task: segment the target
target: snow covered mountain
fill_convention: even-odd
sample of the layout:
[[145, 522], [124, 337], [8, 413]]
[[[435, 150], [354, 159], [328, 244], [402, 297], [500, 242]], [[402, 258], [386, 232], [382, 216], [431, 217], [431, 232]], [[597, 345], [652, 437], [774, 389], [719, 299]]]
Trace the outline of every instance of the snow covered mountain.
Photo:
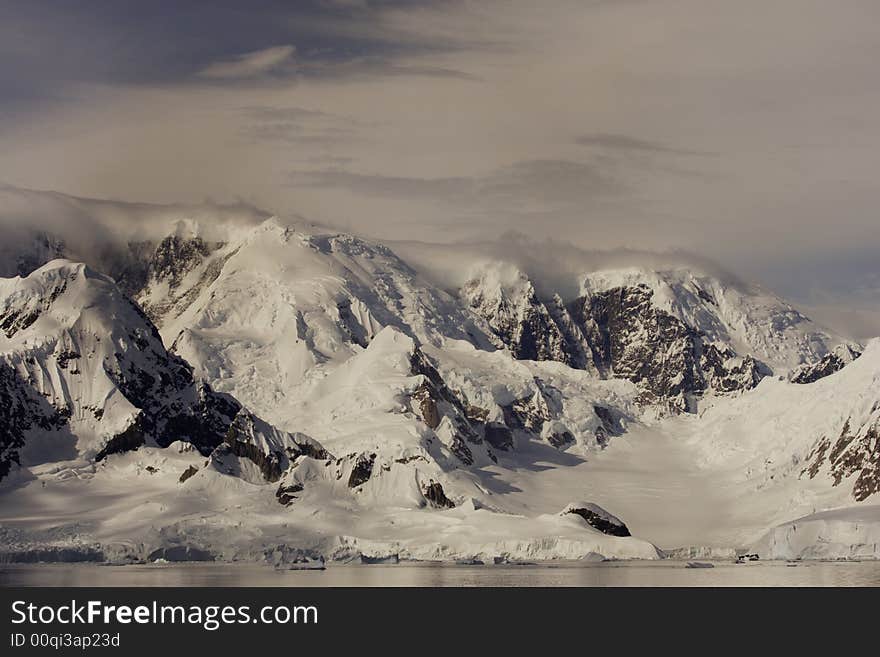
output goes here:
[[0, 409], [0, 425], [6, 428], [3, 469], [8, 471], [12, 460], [27, 465], [78, 458], [98, 463], [109, 455], [149, 444], [164, 447], [177, 440], [189, 443], [205, 456], [222, 442], [242, 406], [229, 396], [216, 393], [205, 383], [194, 379], [191, 366], [166, 350], [157, 331], [138, 306], [119, 291], [112, 280], [83, 264], [55, 259], [26, 276], [0, 280], [0, 360], [4, 398], [13, 401]]
[[609, 377], [624, 378], [640, 385], [646, 403], [665, 403], [673, 411], [696, 411], [696, 400], [706, 392], [727, 393], [751, 389], [765, 376], [801, 365], [812, 366], [842, 340], [819, 328], [785, 302], [753, 286], [730, 283], [688, 270], [653, 271], [636, 269], [590, 272], [580, 282], [580, 295], [565, 305], [557, 292], [542, 300], [526, 275], [508, 264], [505, 268], [496, 263], [482, 270], [462, 287], [461, 295], [471, 309], [487, 320], [493, 331], [517, 359], [557, 361]]
[[[144, 559], [156, 550], [182, 544], [218, 558], [262, 559], [267, 554], [385, 557], [506, 559], [659, 556], [651, 542], [650, 500], [635, 498], [626, 483], [674, 496], [681, 486], [655, 460], [650, 451], [667, 444], [670, 458], [687, 459], [687, 479], [715, 480], [758, 505], [729, 515], [732, 531], [705, 531], [705, 546], [745, 546], [792, 517], [869, 500], [880, 490], [875, 344], [864, 350], [817, 326], [787, 303], [757, 287], [686, 268], [583, 271], [565, 287], [534, 279], [512, 262], [494, 259], [475, 261], [461, 289], [446, 291], [382, 244], [321, 227], [273, 218], [263, 222], [207, 231], [196, 222], [174, 220], [162, 236], [105, 247], [86, 264], [52, 258], [68, 254], [62, 240], [41, 233], [5, 260], [0, 294], [0, 493], [35, 519], [63, 498], [73, 501], [57, 548], [97, 544], [110, 559]], [[6, 511], [0, 522], [18, 528], [7, 540], [21, 546], [49, 540], [19, 512]], [[603, 468], [625, 455], [626, 466], [603, 488]], [[112, 518], [96, 500], [116, 497]], [[623, 510], [626, 523], [597, 504]]]

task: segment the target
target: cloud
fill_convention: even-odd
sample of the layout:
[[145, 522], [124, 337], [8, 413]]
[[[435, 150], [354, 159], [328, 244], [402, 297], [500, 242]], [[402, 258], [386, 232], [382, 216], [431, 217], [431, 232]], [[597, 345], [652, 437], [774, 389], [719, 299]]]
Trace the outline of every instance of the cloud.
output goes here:
[[291, 185], [324, 188], [343, 188], [363, 195], [395, 198], [447, 200], [473, 194], [479, 182], [468, 178], [426, 178], [365, 174], [336, 169], [291, 171], [290, 177]]
[[563, 200], [590, 194], [622, 191], [620, 184], [594, 164], [567, 160], [523, 160], [476, 177], [442, 177], [430, 178], [357, 173], [351, 171], [336, 169], [291, 172], [292, 183], [296, 185], [348, 188], [369, 195], [400, 197], [435, 198], [458, 197], [465, 193], [491, 197], [521, 197], [525, 194], [532, 194], [536, 186], [543, 188], [543, 196]]
[[468, 176], [430, 177], [396, 176], [360, 173], [343, 168], [312, 170], [296, 170], [290, 173], [290, 184], [297, 189], [310, 188], [344, 190], [349, 193], [370, 198], [429, 203], [450, 215], [447, 221], [465, 217], [480, 218], [471, 228], [483, 234], [497, 233], [511, 227], [521, 228], [536, 219], [553, 215], [589, 212], [596, 204], [626, 193], [626, 185], [596, 163], [565, 160], [523, 160], [478, 175]]
[[459, 69], [421, 64], [406, 64], [387, 57], [374, 57], [357, 57], [342, 61], [319, 62], [302, 66], [300, 70], [303, 75], [318, 79], [330, 80], [355, 81], [367, 78], [404, 77], [443, 78], [471, 82], [482, 82], [482, 77]]
[[[818, 277], [852, 281], [847, 264], [857, 249], [879, 250], [877, 172], [880, 168], [880, 90], [875, 82], [880, 43], [875, 36], [880, 5], [871, 2], [829, 3], [818, 0], [707, 2], [703, 0], [605, 1], [557, 0], [549, 4], [520, 0], [374, 0], [359, 2], [259, 0], [259, 9], [244, 11], [230, 3], [156, 1], [141, 8], [84, 0], [67, 13], [28, 3], [9, 11], [0, 6], [0, 178], [22, 187], [58, 189], [76, 196], [114, 197], [187, 205], [209, 197], [232, 203], [237, 195], [277, 213], [296, 213], [383, 239], [476, 240], [513, 230], [592, 248], [668, 249], [675, 247], [701, 252], [792, 294], [814, 287]], [[879, 270], [874, 257], [858, 276]]]
[[328, 146], [349, 143], [357, 139], [357, 130], [364, 125], [355, 119], [347, 116], [294, 106], [248, 106], [241, 109], [242, 114], [249, 122], [240, 129], [240, 134], [247, 140], [259, 142], [286, 143], [304, 145], [321, 145]]
[[580, 146], [595, 147], [612, 150], [633, 151], [660, 154], [687, 155], [703, 156], [713, 154], [704, 151], [700, 151], [676, 148], [671, 147], [661, 143], [620, 134], [599, 133], [595, 134], [581, 135], [574, 140]]
[[227, 229], [240, 226], [255, 225], [269, 217], [268, 213], [245, 202], [221, 204], [208, 201], [200, 204], [152, 204], [77, 197], [48, 191], [26, 189], [0, 183], [0, 232], [3, 236], [3, 247], [0, 252], [24, 252], [36, 233], [45, 233], [62, 240], [66, 246], [66, 253], [75, 258], [98, 265], [111, 247], [117, 248], [132, 241], [157, 240], [169, 235], [180, 222], [190, 222], [200, 227], [207, 239], [225, 240], [228, 236]]
[[292, 64], [296, 48], [291, 45], [282, 45], [263, 49], [238, 55], [232, 58], [211, 63], [199, 73], [200, 77], [215, 79], [231, 79], [250, 78], [260, 76], [276, 70], [283, 66], [288, 66]]
[[528, 275], [542, 294], [559, 293], [567, 302], [580, 294], [580, 284], [584, 274], [595, 270], [635, 267], [670, 269], [684, 267], [714, 276], [730, 285], [743, 285], [742, 280], [710, 259], [682, 250], [653, 251], [621, 248], [603, 250], [585, 248], [547, 236], [539, 238], [514, 231], [509, 231], [488, 239], [439, 244], [422, 241], [387, 241], [390, 248], [435, 284], [451, 291], [461, 287], [473, 273], [474, 266], [486, 262], [501, 262], [513, 265]]
[[341, 118], [337, 115], [317, 110], [304, 108], [296, 106], [285, 106], [249, 105], [241, 108], [241, 112], [246, 117], [262, 121], [287, 122], [320, 119], [332, 119]]

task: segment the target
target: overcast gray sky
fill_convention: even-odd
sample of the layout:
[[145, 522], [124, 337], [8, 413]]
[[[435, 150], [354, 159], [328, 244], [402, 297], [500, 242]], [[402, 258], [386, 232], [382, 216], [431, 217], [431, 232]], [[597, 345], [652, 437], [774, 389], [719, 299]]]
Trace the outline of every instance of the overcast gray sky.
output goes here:
[[443, 1], [317, 0], [297, 2], [0, 2], [0, 183], [87, 196], [153, 202], [246, 201], [277, 213], [294, 213], [382, 238], [436, 240], [481, 239], [510, 229], [541, 238], [548, 235], [589, 248], [689, 249], [718, 260], [741, 275], [763, 280], [785, 294], [826, 306], [845, 303], [869, 314], [880, 309], [880, 224], [878, 216], [880, 157], [880, 4], [874, 0], [519, 0]]

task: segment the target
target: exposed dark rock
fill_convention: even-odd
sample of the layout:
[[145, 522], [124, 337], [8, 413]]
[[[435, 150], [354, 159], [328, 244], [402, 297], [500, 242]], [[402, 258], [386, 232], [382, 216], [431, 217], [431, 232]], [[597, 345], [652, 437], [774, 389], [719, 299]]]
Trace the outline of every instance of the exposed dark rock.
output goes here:
[[488, 409], [481, 408], [473, 405], [469, 405], [466, 410], [466, 416], [468, 420], [474, 423], [484, 423], [488, 418], [489, 413]]
[[198, 473], [198, 468], [192, 465], [190, 465], [181, 475], [179, 479], [179, 483], [183, 483], [193, 476]]
[[[643, 391], [641, 399], [646, 404], [662, 403], [674, 412], [694, 412], [697, 398], [709, 389], [719, 393], [725, 393], [750, 389], [769, 373], [769, 368], [750, 356], [740, 358], [731, 348], [705, 342], [701, 334], [674, 316], [653, 304], [653, 290], [645, 285], [614, 288], [577, 299], [569, 305], [570, 315], [582, 331], [592, 351], [595, 367], [604, 375], [627, 379], [639, 385]], [[715, 303], [705, 292], [704, 300]]]
[[536, 391], [533, 395], [515, 401], [508, 405], [502, 406], [505, 423], [510, 429], [521, 429], [532, 433], [539, 434], [543, 427], [544, 423], [551, 419], [547, 403], [540, 391]]
[[369, 480], [372, 475], [374, 464], [377, 456], [374, 452], [370, 454], [360, 454], [357, 458], [348, 480], [348, 488], [355, 488]]
[[880, 490], [880, 421], [864, 426], [858, 430], [853, 430], [849, 419], [844, 424], [839, 437], [833, 445], [827, 437], [823, 437], [816, 445], [806, 459], [811, 464], [802, 470], [801, 475], [808, 474], [811, 479], [816, 477], [827, 461], [829, 473], [833, 479], [833, 486], [839, 485], [846, 479], [856, 474], [852, 493], [855, 501], [863, 501]]
[[767, 367], [750, 356], [741, 358], [730, 348], [724, 345], [709, 343], [702, 346], [700, 365], [706, 386], [718, 392], [725, 393], [753, 389], [763, 378], [771, 373]]
[[215, 252], [225, 245], [221, 242], [208, 242], [197, 236], [189, 237], [171, 234], [158, 243], [151, 241], [129, 242], [127, 254], [112, 250], [101, 255], [102, 269], [112, 276], [122, 291], [131, 298], [142, 300], [142, 294], [150, 285], [158, 283], [167, 285], [169, 299], [158, 305], [145, 304], [145, 312], [153, 321], [159, 321], [170, 309], [175, 308], [180, 311], [189, 306], [203, 289], [218, 277], [226, 258], [218, 258], [208, 263], [198, 280], [192, 285], [180, 287], [185, 278]]
[[703, 389], [696, 356], [699, 337], [695, 331], [670, 314], [652, 304], [653, 291], [645, 285], [632, 287], [619, 287], [575, 300], [570, 307], [573, 318], [583, 327], [593, 351], [597, 369], [619, 378], [626, 378], [640, 385], [645, 390], [643, 399], [648, 403], [665, 402], [673, 411], [693, 411], [692, 394]]
[[67, 350], [60, 352], [57, 356], [57, 362], [59, 367], [63, 369], [67, 369], [68, 363], [72, 360], [76, 360], [81, 358], [81, 355], [74, 351]]
[[416, 348], [410, 358], [410, 367], [412, 375], [423, 375], [431, 386], [430, 391], [430, 396], [436, 401], [442, 400], [460, 409], [463, 415], [465, 410], [461, 401], [448, 387], [440, 374], [431, 362], [428, 357], [424, 355], [420, 349]]
[[809, 384], [824, 378], [841, 370], [848, 364], [861, 356], [861, 350], [852, 345], [842, 345], [830, 353], [829, 353], [816, 363], [802, 366], [798, 368], [791, 374], [790, 379], [793, 383], [802, 384]]
[[525, 360], [553, 360], [571, 364], [572, 358], [566, 348], [566, 337], [543, 302], [539, 299], [532, 283], [522, 274], [519, 281], [509, 290], [505, 287], [487, 283], [481, 278], [468, 281], [461, 290], [461, 295], [475, 313], [484, 318], [497, 337], [508, 347], [515, 358]]
[[422, 490], [425, 498], [431, 506], [438, 508], [454, 508], [455, 504], [447, 498], [441, 484], [432, 480], [430, 480], [429, 484]]
[[214, 561], [215, 557], [209, 552], [203, 549], [190, 546], [173, 546], [159, 548], [150, 553], [148, 557], [148, 561], [164, 560], [170, 562], [197, 562]]
[[24, 446], [27, 435], [30, 431], [59, 432], [66, 430], [67, 415], [55, 408], [23, 379], [15, 369], [0, 358], [0, 480], [7, 476], [14, 464], [19, 464], [19, 450]]
[[214, 392], [207, 384], [195, 381], [191, 366], [178, 356], [165, 350], [157, 329], [136, 304], [130, 302], [132, 307], [141, 317], [143, 324], [129, 328], [129, 339], [139, 346], [138, 358], [134, 358], [130, 351], [119, 351], [104, 363], [104, 370], [124, 395], [135, 407], [140, 408], [139, 425], [144, 435], [153, 438], [159, 446], [165, 447], [175, 440], [182, 440], [192, 443], [202, 455], [207, 455], [223, 441], [230, 425], [240, 408], [239, 403], [229, 396]]
[[[10, 340], [20, 331], [27, 329], [49, 310], [56, 299], [66, 291], [69, 280], [65, 278], [53, 281], [46, 294], [39, 297], [35, 296], [27, 299], [25, 303], [18, 305], [13, 305], [0, 315], [0, 328]], [[74, 272], [70, 280], [74, 279], [78, 275]]]
[[575, 442], [574, 436], [567, 430], [555, 432], [548, 436], [548, 441], [550, 445], [558, 449], [560, 449]]
[[296, 453], [293, 454], [293, 458], [300, 456], [304, 456], [321, 461], [327, 461], [333, 458], [331, 454], [322, 446], [314, 440], [299, 440], [295, 435]]
[[570, 504], [563, 512], [563, 514], [574, 514], [581, 517], [592, 527], [608, 535], [623, 537], [627, 537], [631, 536], [630, 532], [624, 523], [618, 518], [614, 516], [597, 505], [589, 503]]
[[709, 303], [713, 305], [717, 306], [718, 304], [714, 297], [706, 291], [694, 283], [694, 288], [700, 298]]
[[279, 503], [285, 506], [289, 506], [298, 497], [294, 494], [304, 490], [302, 483], [296, 483], [288, 486], [280, 485], [276, 492], [276, 497]]
[[429, 428], [434, 429], [439, 427], [444, 417], [448, 418], [453, 430], [453, 435], [449, 450], [465, 465], [472, 465], [474, 461], [473, 453], [466, 443], [479, 444], [483, 442], [479, 429], [482, 423], [477, 417], [487, 417], [489, 412], [469, 405], [457, 394], [450, 389], [432, 363], [417, 347], [411, 358], [411, 371], [413, 375], [420, 375], [424, 377], [424, 381], [411, 395], [410, 399], [415, 409]]
[[288, 434], [278, 431], [245, 409], [241, 409], [229, 426], [224, 441], [225, 445], [234, 456], [249, 460], [259, 468], [264, 479], [269, 482], [278, 481], [285, 470], [289, 467], [290, 463], [302, 456], [308, 456], [318, 460], [330, 459], [329, 453], [317, 442], [302, 434]]
[[422, 385], [413, 393], [412, 397], [413, 401], [417, 402], [423, 420], [428, 427], [435, 430], [440, 424], [441, 419], [437, 404], [432, 395], [432, 388], [431, 384], [427, 383]]
[[861, 468], [853, 487], [853, 496], [856, 501], [863, 501], [872, 495], [880, 491], [880, 434], [877, 427], [873, 427], [862, 439], [861, 444], [862, 451]]
[[106, 444], [103, 449], [98, 452], [95, 457], [95, 461], [99, 462], [111, 454], [120, 453], [130, 451], [135, 451], [145, 444], [145, 436], [144, 431], [141, 425], [141, 416], [139, 415], [137, 419], [122, 432], [111, 438]]
[[485, 425], [485, 440], [493, 447], [500, 450], [507, 451], [513, 447], [513, 435], [510, 429], [503, 424], [495, 422], [490, 422]]
[[565, 357], [560, 361], [578, 369], [590, 369], [594, 367], [592, 349], [581, 327], [577, 324], [559, 295], [555, 294], [546, 306], [555, 324], [563, 337]]
[[4, 550], [0, 547], [0, 563], [102, 563], [106, 561], [104, 553], [99, 548], [88, 546], [48, 546], [31, 548], [24, 550]]
[[[112, 437], [96, 457], [99, 461], [110, 454], [137, 448], [150, 439], [163, 448], [176, 440], [189, 442], [206, 456], [224, 439], [228, 428], [241, 406], [231, 397], [213, 392], [209, 386], [194, 381], [192, 369], [184, 360], [166, 350], [158, 331], [139, 306], [121, 294], [111, 281], [80, 265], [68, 266], [34, 274], [40, 281], [40, 294], [24, 295], [7, 304], [2, 321], [7, 333], [25, 330], [40, 316], [51, 309], [55, 301], [68, 290], [71, 283], [85, 277], [83, 283], [107, 294], [113, 305], [107, 312], [118, 317], [120, 311], [130, 310], [135, 314], [126, 326], [116, 325], [108, 335], [85, 336], [80, 329], [62, 333], [56, 347], [55, 357], [58, 367], [71, 375], [79, 374], [79, 362], [92, 357], [93, 353], [82, 355], [82, 345], [94, 340], [112, 346], [100, 364], [101, 370], [138, 412], [135, 421], [121, 433]], [[60, 428], [74, 411], [87, 411], [100, 421], [104, 415], [104, 408], [88, 404], [77, 410], [69, 401], [57, 401], [54, 412], [31, 413], [30, 427], [38, 427], [40, 422], [49, 422]], [[21, 377], [29, 376], [35, 381], [40, 379], [39, 369], [47, 364], [30, 354], [22, 354], [19, 367], [28, 374], [18, 376], [16, 387], [36, 393], [31, 381]], [[13, 436], [22, 433], [9, 427], [9, 434]]]
[[393, 564], [395, 565], [399, 563], [400, 559], [398, 554], [381, 555], [371, 556], [362, 554], [360, 557], [360, 563], [367, 565], [389, 565]]
[[473, 453], [464, 440], [460, 436], [456, 435], [453, 440], [449, 450], [465, 465], [472, 465], [474, 461]]
[[427, 463], [428, 459], [424, 456], [420, 454], [416, 454], [411, 456], [395, 459], [395, 463], [403, 464], [407, 464], [416, 461], [422, 461]]
[[351, 299], [346, 299], [337, 303], [337, 309], [339, 317], [339, 324], [352, 342], [362, 347], [367, 347], [373, 336], [369, 334], [359, 321], [355, 318], [351, 310]]
[[11, 239], [10, 231], [4, 230], [5, 249], [0, 246], [0, 277], [7, 278], [18, 276], [23, 278], [52, 260], [65, 257], [66, 247], [64, 241], [44, 231], [26, 229], [23, 234], [18, 235], [20, 239]]
[[200, 237], [184, 238], [173, 234], [163, 239], [156, 248], [149, 266], [150, 273], [156, 280], [165, 281], [172, 290], [179, 286], [183, 278], [217, 247], [217, 245], [209, 245]]
[[124, 252], [114, 249], [108, 249], [98, 255], [102, 265], [100, 268], [113, 278], [120, 290], [130, 298], [134, 298], [147, 285], [149, 278], [149, 265], [150, 259], [155, 250], [155, 243], [151, 241], [133, 241], [128, 243], [127, 248]]
[[807, 458], [810, 465], [801, 472], [801, 476], [808, 474], [811, 480], [816, 477], [825, 461], [827, 451], [830, 447], [830, 440], [824, 435], [817, 444], [813, 448]]
[[276, 450], [265, 451], [260, 446], [249, 440], [242, 438], [243, 430], [237, 419], [230, 427], [227, 435], [226, 442], [231, 452], [236, 456], [247, 459], [257, 465], [266, 481], [271, 482], [279, 481], [284, 468], [285, 458], [283, 452]]

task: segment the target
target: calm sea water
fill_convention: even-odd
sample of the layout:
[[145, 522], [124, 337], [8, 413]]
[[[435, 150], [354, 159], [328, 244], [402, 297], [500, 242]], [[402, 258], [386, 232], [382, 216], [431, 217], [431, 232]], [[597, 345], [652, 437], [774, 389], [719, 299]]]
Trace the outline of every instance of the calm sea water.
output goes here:
[[490, 586], [534, 587], [589, 586], [880, 586], [880, 562], [804, 562], [793, 564], [770, 562], [737, 565], [729, 562], [714, 562], [714, 568], [686, 568], [683, 562], [662, 561], [658, 562], [610, 562], [594, 564], [467, 566], [447, 564], [422, 564], [331, 566], [324, 571], [279, 571], [267, 566], [247, 564], [162, 564], [118, 566], [68, 564], [0, 565], [0, 586], [227, 586], [292, 587], [335, 586], [375, 587], [388, 586], [453, 586], [457, 587]]

